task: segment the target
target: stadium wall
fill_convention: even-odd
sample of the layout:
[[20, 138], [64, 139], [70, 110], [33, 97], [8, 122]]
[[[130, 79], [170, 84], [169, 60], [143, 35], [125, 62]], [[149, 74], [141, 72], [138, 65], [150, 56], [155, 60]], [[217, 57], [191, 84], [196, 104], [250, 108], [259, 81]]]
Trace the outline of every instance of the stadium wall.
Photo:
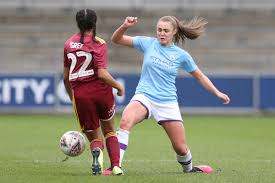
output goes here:
[[[217, 113], [224, 114], [238, 114], [275, 112], [275, 75], [264, 76], [242, 75], [210, 75], [209, 77], [218, 88], [228, 94], [231, 98], [231, 104], [224, 106], [220, 100], [210, 93], [205, 91], [197, 82], [197, 81], [190, 77], [179, 77], [176, 82], [178, 91], [178, 100], [182, 111], [189, 113], [209, 113], [213, 114]], [[69, 112], [73, 111], [71, 104], [64, 87], [61, 74], [48, 73], [44, 74], [0, 74], [0, 112], [12, 113], [17, 112], [50, 113]], [[123, 84], [126, 89], [126, 95], [122, 97], [116, 97], [116, 102], [117, 108], [120, 112], [130, 100], [134, 93], [137, 84], [139, 80], [139, 74], [114, 74], [115, 78]]]

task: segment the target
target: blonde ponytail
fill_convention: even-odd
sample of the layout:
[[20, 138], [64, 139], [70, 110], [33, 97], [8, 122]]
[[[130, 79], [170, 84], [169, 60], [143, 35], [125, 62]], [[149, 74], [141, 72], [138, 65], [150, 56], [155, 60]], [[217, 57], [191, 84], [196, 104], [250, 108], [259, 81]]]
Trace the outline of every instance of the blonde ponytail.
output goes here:
[[181, 38], [183, 45], [185, 42], [186, 38], [190, 39], [192, 40], [197, 38], [204, 34], [205, 30], [205, 28], [204, 26], [208, 23], [204, 18], [200, 17], [195, 17], [191, 20], [187, 22], [183, 21], [179, 21], [176, 17], [172, 16], [165, 16], [159, 19], [161, 20], [158, 21], [166, 21], [171, 22], [175, 29], [177, 29], [177, 33], [175, 34], [174, 41], [178, 44]]

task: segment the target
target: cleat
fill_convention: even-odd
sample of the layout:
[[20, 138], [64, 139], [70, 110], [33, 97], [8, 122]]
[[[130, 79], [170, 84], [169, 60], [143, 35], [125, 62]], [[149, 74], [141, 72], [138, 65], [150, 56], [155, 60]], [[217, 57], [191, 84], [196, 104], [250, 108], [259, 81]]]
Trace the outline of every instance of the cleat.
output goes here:
[[112, 170], [112, 174], [115, 175], [123, 175], [123, 172], [121, 168], [117, 166], [114, 166]]
[[103, 171], [103, 175], [123, 175], [123, 172], [121, 168], [117, 166], [114, 166], [112, 170], [111, 167]]
[[199, 166], [194, 166], [190, 172], [191, 173], [204, 173], [209, 174], [213, 172], [213, 171], [212, 167], [211, 167], [207, 165], [197, 165]]
[[112, 170], [110, 166], [109, 168], [103, 171], [103, 175], [112, 175]]
[[98, 175], [96, 174], [100, 175], [102, 174], [103, 164], [103, 151], [102, 153], [101, 149], [97, 148], [93, 150], [92, 153], [93, 160], [92, 165], [92, 174], [94, 175]]

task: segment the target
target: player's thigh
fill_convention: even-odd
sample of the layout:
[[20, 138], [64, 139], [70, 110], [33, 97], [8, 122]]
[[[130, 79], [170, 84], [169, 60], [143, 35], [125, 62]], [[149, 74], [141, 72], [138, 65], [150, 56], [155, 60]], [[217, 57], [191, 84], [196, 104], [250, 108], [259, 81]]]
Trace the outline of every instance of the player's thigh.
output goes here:
[[97, 98], [96, 100], [96, 104], [98, 115], [100, 119], [101, 122], [107, 121], [105, 122], [111, 122], [113, 117], [114, 117], [115, 113], [115, 102], [114, 98], [111, 87], [108, 91], [104, 91], [104, 94], [103, 92], [99, 93]]
[[98, 115], [100, 119], [101, 124], [101, 128], [104, 135], [105, 135], [110, 132], [113, 132], [114, 130], [114, 126], [115, 108], [115, 102], [114, 97], [112, 92], [112, 88], [108, 88], [108, 89], [104, 91], [105, 92], [101, 93], [101, 96], [96, 97], [98, 98], [96, 103], [97, 105], [97, 109]]
[[92, 98], [80, 97], [76, 97], [73, 102], [75, 111], [77, 117], [81, 128], [83, 132], [88, 131], [92, 131], [98, 129], [100, 126], [99, 121], [99, 117], [97, 111], [96, 104]]
[[129, 130], [136, 124], [144, 120], [148, 116], [148, 112], [147, 108], [138, 101], [131, 101], [126, 107], [123, 112], [122, 117], [120, 123], [120, 127], [124, 129]]
[[166, 132], [170, 140], [175, 151], [179, 154], [185, 154], [187, 151], [187, 146], [185, 136], [185, 130], [183, 125], [182, 122], [178, 121], [172, 121], [168, 122], [165, 122], [161, 123], [162, 126]]

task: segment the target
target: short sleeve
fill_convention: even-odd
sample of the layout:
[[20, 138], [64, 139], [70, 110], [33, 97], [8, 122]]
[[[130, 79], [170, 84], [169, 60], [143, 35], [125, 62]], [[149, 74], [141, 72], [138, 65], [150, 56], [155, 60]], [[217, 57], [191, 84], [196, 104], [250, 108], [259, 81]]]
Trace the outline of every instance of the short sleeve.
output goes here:
[[150, 46], [154, 39], [150, 37], [139, 36], [135, 36], [134, 38], [133, 36], [133, 44], [134, 48], [135, 48], [140, 51], [143, 52]]
[[182, 68], [187, 72], [189, 72], [189, 73], [194, 71], [198, 68], [195, 62], [191, 56], [191, 55], [187, 53], [186, 52], [183, 56]]
[[93, 57], [94, 63], [96, 68], [100, 68], [103, 69], [107, 68], [107, 46], [104, 42], [104, 44], [101, 44], [93, 55], [94, 59]]

